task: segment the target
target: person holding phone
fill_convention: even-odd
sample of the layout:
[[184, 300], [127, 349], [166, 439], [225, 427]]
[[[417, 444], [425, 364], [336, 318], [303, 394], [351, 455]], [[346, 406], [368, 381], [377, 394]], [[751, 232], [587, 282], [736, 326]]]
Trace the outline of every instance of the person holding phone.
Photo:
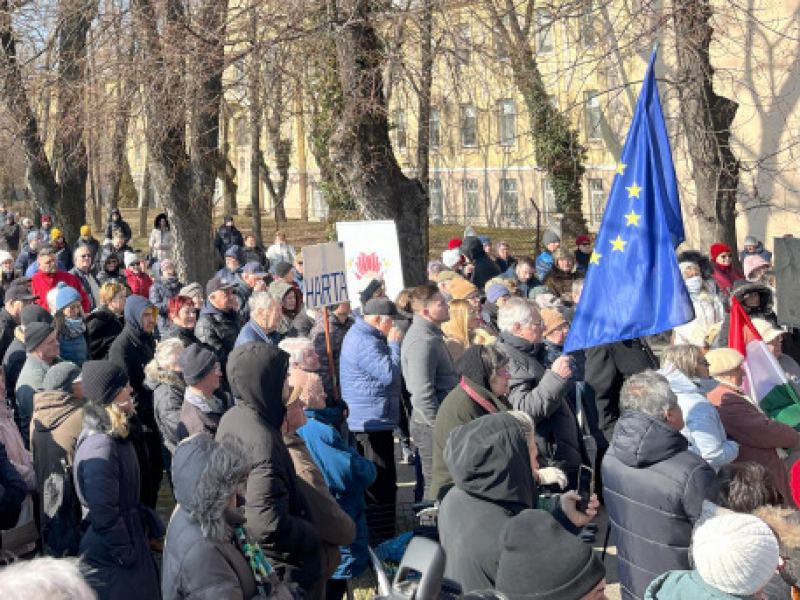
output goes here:
[[[520, 411], [503, 411], [483, 416], [453, 430], [444, 451], [444, 461], [453, 478], [454, 487], [448, 491], [440, 505], [438, 527], [441, 542], [447, 557], [445, 576], [461, 584], [463, 591], [495, 588], [499, 561], [503, 548], [500, 532], [515, 517], [527, 509], [545, 508], [565, 530], [575, 534], [596, 516], [599, 502], [593, 494], [584, 513], [578, 509], [579, 494], [573, 490], [540, 501], [539, 485], [543, 470], [539, 469], [534, 421], [528, 414]], [[542, 552], [547, 546], [547, 540], [540, 540]]]

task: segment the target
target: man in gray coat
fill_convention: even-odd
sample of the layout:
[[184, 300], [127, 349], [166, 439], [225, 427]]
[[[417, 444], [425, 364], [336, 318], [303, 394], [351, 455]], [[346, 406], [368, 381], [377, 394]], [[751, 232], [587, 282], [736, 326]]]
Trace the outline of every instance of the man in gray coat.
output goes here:
[[509, 382], [510, 390], [508, 398], [514, 409], [526, 412], [533, 418], [540, 445], [539, 452], [543, 459], [556, 462], [567, 471], [575, 470], [575, 475], [580, 464], [564, 465], [562, 452], [569, 447], [576, 449], [579, 457], [582, 442], [580, 438], [576, 419], [566, 400], [572, 373], [568, 356], [561, 356], [554, 361], [550, 369], [545, 369], [541, 362], [547, 353], [543, 343], [544, 322], [535, 303], [521, 298], [511, 298], [498, 310], [498, 326], [501, 332], [496, 347], [509, 358], [508, 368], [511, 376]]
[[17, 381], [15, 390], [22, 437], [26, 447], [30, 449], [30, 427], [33, 411], [33, 398], [35, 394], [44, 390], [44, 378], [51, 366], [57, 362], [60, 349], [55, 330], [51, 324], [34, 322], [27, 326], [25, 332], [25, 346], [27, 357]]
[[435, 285], [423, 285], [414, 289], [411, 296], [411, 305], [415, 315], [402, 344], [401, 361], [402, 372], [410, 396], [413, 409], [409, 424], [410, 432], [419, 453], [424, 481], [424, 497], [428, 499], [432, 473], [433, 443], [433, 431], [436, 415], [443, 400], [459, 382], [452, 358], [445, 344], [440, 325], [449, 320], [449, 308], [443, 296]]

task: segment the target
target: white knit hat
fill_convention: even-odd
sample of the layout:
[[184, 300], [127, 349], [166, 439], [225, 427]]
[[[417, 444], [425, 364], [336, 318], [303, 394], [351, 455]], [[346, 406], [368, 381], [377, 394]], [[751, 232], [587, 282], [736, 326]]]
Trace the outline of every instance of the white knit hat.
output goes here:
[[129, 268], [132, 264], [136, 262], [140, 262], [138, 256], [134, 252], [124, 251], [124, 261], [126, 268]]
[[461, 260], [461, 253], [460, 248], [453, 248], [453, 249], [444, 251], [442, 254], [442, 261], [449, 269], [453, 269]]
[[711, 518], [699, 525], [694, 533], [692, 544], [692, 554], [696, 570], [707, 584], [729, 594], [740, 596], [750, 596], [761, 590], [773, 575], [780, 561], [778, 543], [774, 533], [762, 520], [749, 514], [732, 513]]

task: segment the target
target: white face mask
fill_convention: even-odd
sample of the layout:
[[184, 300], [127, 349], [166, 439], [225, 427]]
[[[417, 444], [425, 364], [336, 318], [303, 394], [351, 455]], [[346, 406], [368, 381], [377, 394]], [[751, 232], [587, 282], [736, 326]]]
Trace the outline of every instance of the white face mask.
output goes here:
[[685, 280], [686, 287], [691, 294], [696, 294], [702, 289], [703, 281], [701, 276], [694, 276]]

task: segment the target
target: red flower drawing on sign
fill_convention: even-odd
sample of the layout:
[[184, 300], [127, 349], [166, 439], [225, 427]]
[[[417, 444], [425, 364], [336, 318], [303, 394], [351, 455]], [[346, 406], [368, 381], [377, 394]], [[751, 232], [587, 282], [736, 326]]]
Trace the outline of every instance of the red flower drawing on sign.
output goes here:
[[383, 269], [383, 265], [376, 252], [366, 253], [362, 252], [357, 257], [355, 261], [355, 275], [357, 279], [367, 278], [370, 279], [383, 279], [384, 274]]

